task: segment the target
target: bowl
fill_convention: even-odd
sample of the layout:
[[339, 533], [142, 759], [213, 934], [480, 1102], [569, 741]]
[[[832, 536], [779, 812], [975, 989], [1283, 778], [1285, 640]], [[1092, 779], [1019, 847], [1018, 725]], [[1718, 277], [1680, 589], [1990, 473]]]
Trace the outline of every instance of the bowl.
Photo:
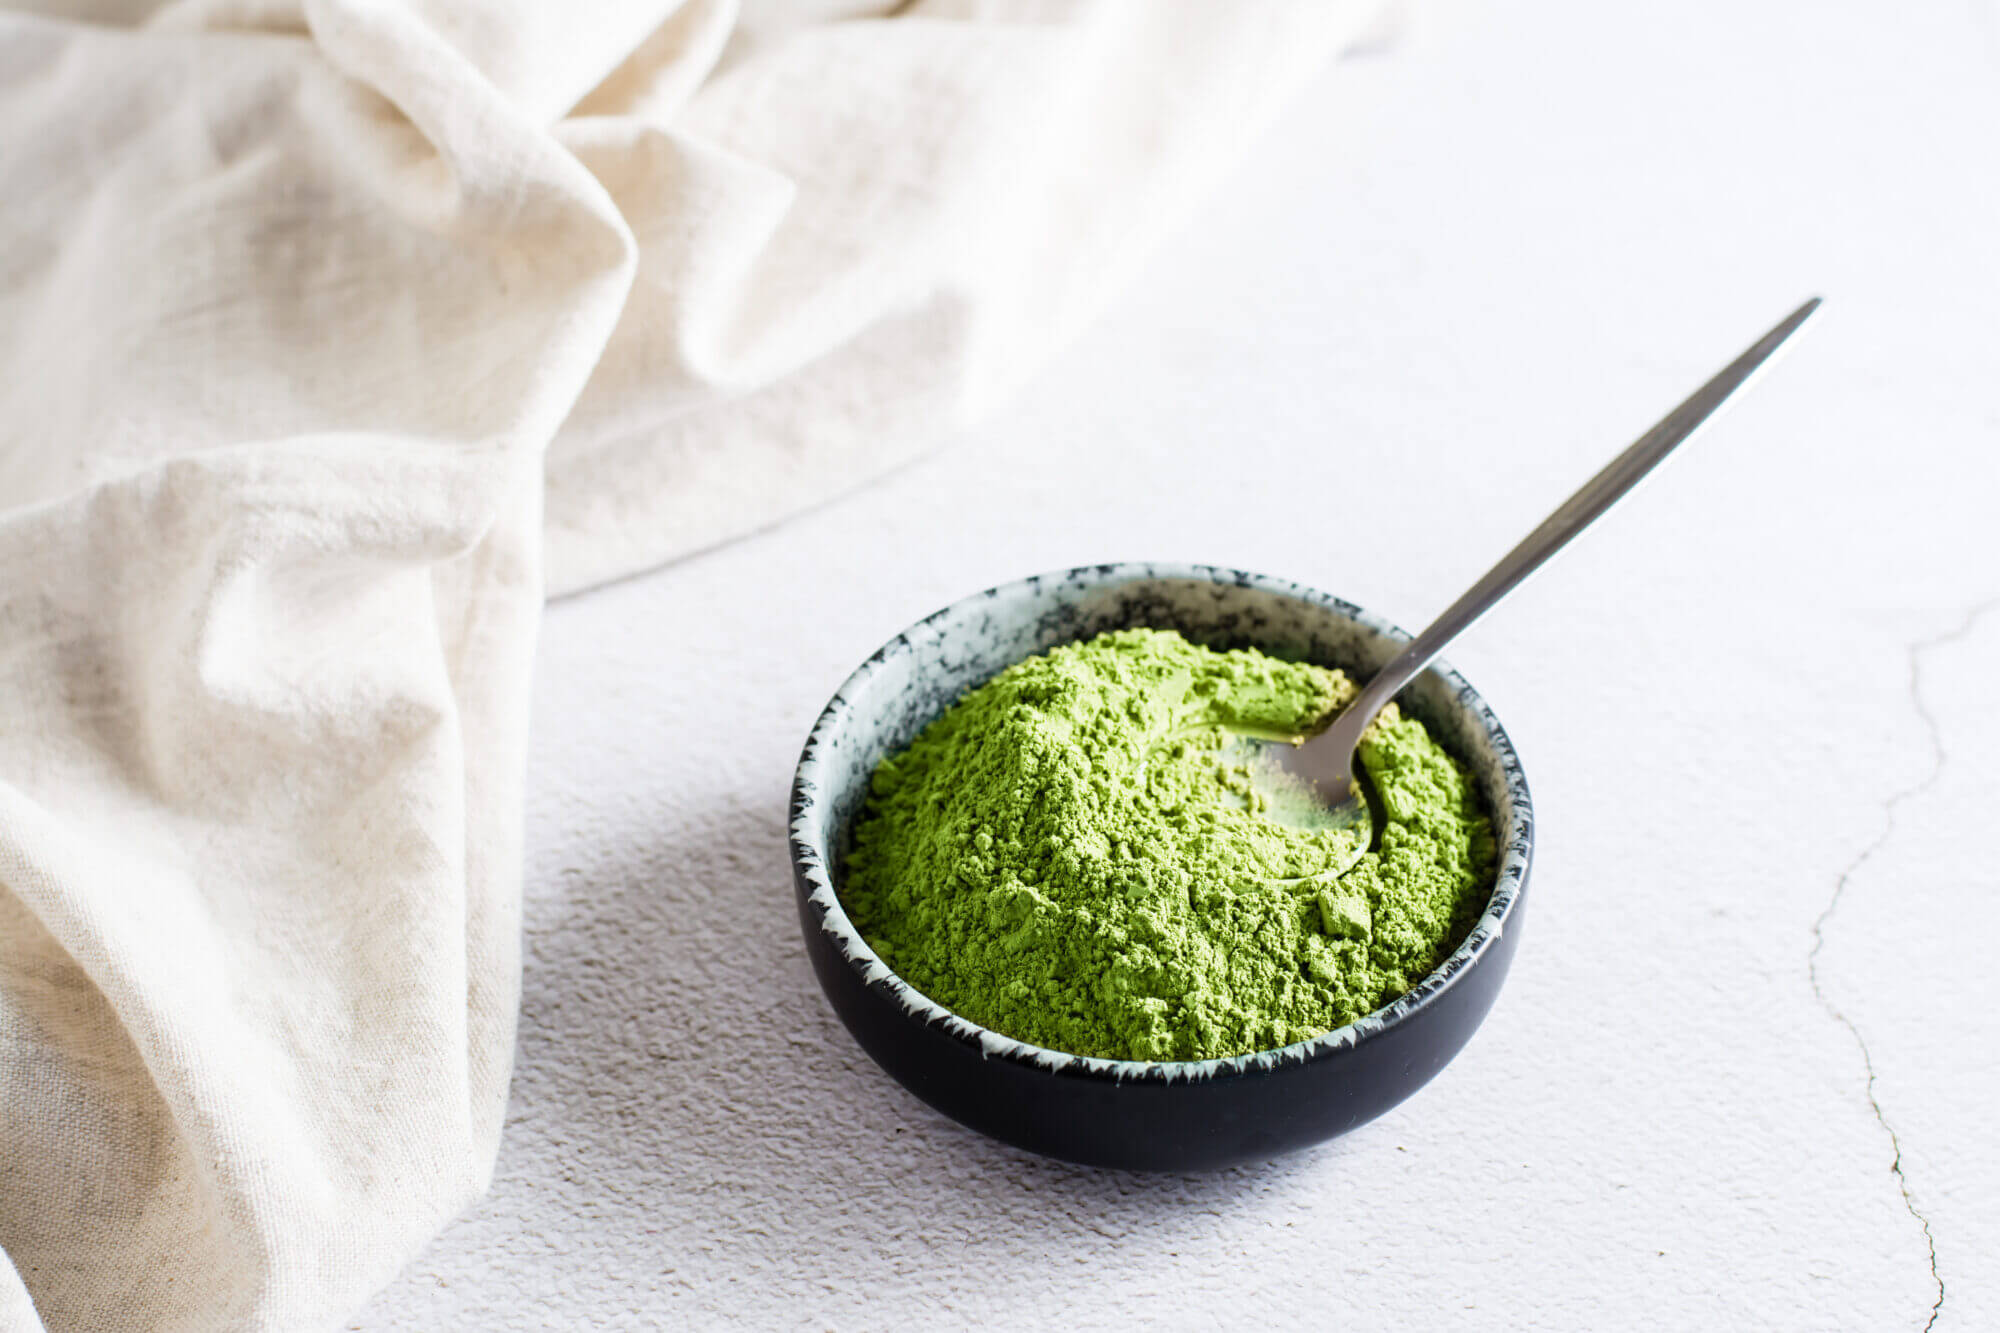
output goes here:
[[827, 999], [858, 1043], [890, 1076], [937, 1110], [996, 1139], [1051, 1157], [1111, 1168], [1188, 1171], [1268, 1158], [1333, 1138], [1382, 1115], [1431, 1080], [1470, 1038], [1494, 1002], [1514, 953], [1532, 852], [1532, 815], [1527, 784], [1513, 745], [1485, 701], [1453, 670], [1436, 664], [1408, 686], [1397, 701], [1472, 771], [1491, 813], [1500, 851], [1496, 881], [1482, 913], [1460, 947], [1406, 995], [1346, 1026], [1290, 1046], [1224, 1059], [1151, 1063], [1088, 1058], [1018, 1041], [953, 1014], [903, 982], [860, 937], [839, 900], [843, 858], [875, 766], [966, 692], [1022, 658], [1117, 627], [1170, 628], [1213, 648], [1255, 647], [1280, 657], [1336, 666], [1364, 679], [1409, 640], [1404, 632], [1348, 602], [1280, 579], [1209, 566], [1125, 563], [1071, 569], [994, 587], [946, 607], [892, 638], [841, 685], [805, 741], [791, 796], [790, 844], [797, 901], [807, 953]]

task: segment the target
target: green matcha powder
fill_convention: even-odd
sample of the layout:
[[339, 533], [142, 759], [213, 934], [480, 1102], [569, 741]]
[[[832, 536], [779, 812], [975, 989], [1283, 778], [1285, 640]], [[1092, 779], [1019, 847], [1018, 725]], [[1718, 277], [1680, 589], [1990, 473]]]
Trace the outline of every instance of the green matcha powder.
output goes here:
[[842, 901], [871, 947], [914, 988], [967, 1019], [1024, 1041], [1087, 1056], [1143, 1060], [1211, 1059], [1288, 1045], [1357, 1019], [1408, 990], [1457, 946], [1480, 911], [1494, 875], [1495, 840], [1468, 773], [1414, 721], [1385, 709], [1360, 748], [1383, 814], [1381, 845], [1344, 876], [1332, 878], [1349, 834], [1288, 826], [1270, 818], [1242, 766], [1222, 752], [1226, 731], [1305, 732], [1355, 692], [1342, 673], [1247, 651], [1211, 652], [1169, 631], [1116, 631], [1018, 663], [966, 695], [877, 770], [848, 862]]

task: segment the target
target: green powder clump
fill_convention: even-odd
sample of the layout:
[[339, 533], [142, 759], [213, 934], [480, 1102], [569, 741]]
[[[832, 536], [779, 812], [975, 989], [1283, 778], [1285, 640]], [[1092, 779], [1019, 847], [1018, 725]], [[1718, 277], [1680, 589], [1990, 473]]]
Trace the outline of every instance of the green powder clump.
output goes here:
[[1028, 1042], [1085, 1056], [1153, 1061], [1216, 1058], [1288, 1045], [1355, 1020], [1410, 989], [1457, 946], [1482, 908], [1495, 871], [1495, 840], [1469, 774], [1415, 721], [1386, 708], [1362, 740], [1361, 759], [1375, 785], [1383, 827], [1380, 846], [1337, 879], [1352, 833], [1277, 823], [1251, 786], [1248, 770], [1222, 749], [1228, 732], [1305, 733], [1355, 693], [1341, 672], [1246, 651], [1212, 652], [1165, 630], [1116, 630], [1018, 663], [965, 696], [877, 769], [846, 865], [842, 902], [872, 949], [916, 990], [975, 1023]]

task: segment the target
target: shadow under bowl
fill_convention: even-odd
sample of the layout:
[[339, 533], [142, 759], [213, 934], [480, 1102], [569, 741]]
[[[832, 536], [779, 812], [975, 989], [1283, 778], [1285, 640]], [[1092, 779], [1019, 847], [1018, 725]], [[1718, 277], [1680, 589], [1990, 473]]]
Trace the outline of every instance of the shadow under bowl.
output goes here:
[[1255, 647], [1274, 656], [1338, 667], [1363, 680], [1398, 651], [1409, 636], [1348, 602], [1282, 580], [1208, 566], [1127, 563], [1074, 568], [988, 589], [929, 616], [885, 644], [841, 686], [811, 731], [798, 766], [791, 800], [790, 845], [798, 907], [809, 957], [830, 1004], [861, 1046], [889, 1074], [927, 1103], [972, 1128], [1027, 1150], [1086, 1164], [1140, 1170], [1198, 1170], [1271, 1157], [1336, 1137], [1384, 1113], [1424, 1085], [1463, 1047], [1490, 1009], [1513, 955], [1532, 852], [1532, 812], [1525, 777], [1512, 744], [1484, 700], [1455, 671], [1436, 663], [1398, 696], [1398, 703], [1471, 771], [1491, 815], [1499, 849], [1497, 877], [1483, 911], [1460, 946], [1410, 992], [1349, 1025], [1287, 1047], [1218, 1060], [1143, 1063], [1082, 1057], [1018, 1041], [949, 1012], [901, 981], [859, 936], [838, 899], [844, 854], [875, 767], [965, 693], [1018, 660], [1108, 630], [1132, 627], [1171, 629], [1214, 648]]

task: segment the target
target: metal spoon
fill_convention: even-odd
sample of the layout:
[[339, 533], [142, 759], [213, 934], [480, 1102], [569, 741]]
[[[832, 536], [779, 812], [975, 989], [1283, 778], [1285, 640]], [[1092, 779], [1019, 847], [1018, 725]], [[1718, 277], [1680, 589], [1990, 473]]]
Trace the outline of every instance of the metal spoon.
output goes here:
[[1360, 736], [1381, 709], [1451, 641], [1628, 492], [1753, 376], [1821, 304], [1815, 297], [1801, 306], [1609, 463], [1558, 508], [1371, 679], [1325, 729], [1313, 736], [1276, 740], [1251, 736], [1232, 737], [1232, 752], [1245, 747], [1254, 782], [1275, 811], [1310, 803], [1312, 828], [1369, 828], [1371, 837], [1353, 839], [1351, 860], [1335, 872], [1331, 867], [1307, 878], [1318, 880], [1351, 868], [1374, 840], [1368, 805], [1356, 787], [1365, 783], [1355, 757]]

